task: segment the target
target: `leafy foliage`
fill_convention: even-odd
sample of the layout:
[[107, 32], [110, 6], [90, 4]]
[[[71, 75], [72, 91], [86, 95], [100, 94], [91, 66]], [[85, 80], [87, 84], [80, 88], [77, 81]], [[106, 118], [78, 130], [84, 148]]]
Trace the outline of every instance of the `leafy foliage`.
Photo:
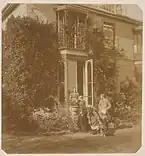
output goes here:
[[141, 110], [142, 96], [140, 88], [131, 80], [127, 79], [124, 83], [122, 81], [121, 89], [121, 93], [117, 96], [116, 94], [116, 103], [115, 112], [115, 116], [121, 120], [124, 120], [128, 122], [136, 123], [140, 120], [141, 116]]
[[10, 99], [9, 102], [10, 105], [17, 109], [23, 109], [19, 112], [19, 116], [21, 117], [29, 112], [31, 112], [34, 107], [45, 106], [50, 107], [54, 102], [50, 96], [50, 95], [55, 96], [57, 95], [57, 84], [58, 86], [57, 71], [60, 64], [61, 66], [61, 55], [58, 50], [57, 39], [57, 35], [55, 27], [52, 23], [48, 24], [44, 24], [44, 23], [37, 20], [32, 19], [28, 17], [16, 17], [16, 18], [12, 16], [8, 21], [6, 29], [2, 34], [3, 38], [3, 60], [2, 71], [3, 75], [2, 79], [3, 85], [3, 96], [6, 96], [10, 98], [4, 98], [3, 105], [6, 105], [8, 99]]
[[[115, 82], [114, 80], [116, 68], [115, 65], [116, 67], [115, 59], [112, 59], [111, 55], [109, 55], [108, 51], [107, 53], [104, 44], [104, 35], [103, 31], [97, 28], [90, 31], [88, 31], [88, 49], [90, 57], [91, 58], [94, 60], [94, 72], [95, 88], [99, 85], [99, 89], [95, 92], [99, 93], [97, 94], [104, 93], [114, 92], [115, 88]], [[114, 51], [113, 51], [114, 53], [116, 52]], [[99, 82], [99, 84], [98, 83], [95, 82]]]
[[3, 74], [3, 78], [4, 90], [10, 94], [12, 98], [16, 100], [20, 104], [28, 103], [36, 106], [42, 104], [46, 98], [50, 95], [55, 95], [57, 92], [57, 68], [61, 60], [61, 56], [57, 49], [57, 35], [54, 28], [52, 24], [47, 24], [39, 23], [39, 21], [32, 19], [28, 17], [21, 18], [19, 17], [17, 18], [11, 17], [8, 22], [6, 31], [3, 34]]

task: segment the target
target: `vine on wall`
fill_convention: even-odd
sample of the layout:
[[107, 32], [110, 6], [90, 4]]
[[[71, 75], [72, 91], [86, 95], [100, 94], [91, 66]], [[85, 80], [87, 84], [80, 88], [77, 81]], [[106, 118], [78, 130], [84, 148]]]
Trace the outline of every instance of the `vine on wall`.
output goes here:
[[[94, 61], [94, 78], [95, 92], [99, 95], [102, 93], [111, 94], [115, 93], [115, 79], [116, 67], [115, 58], [113, 59], [109, 53], [106, 50], [104, 46], [104, 35], [103, 31], [98, 28], [95, 29], [87, 32], [88, 36], [87, 36], [89, 48], [88, 47], [88, 51], [91, 51], [91, 53], [89, 53], [90, 59], [91, 57]], [[114, 52], [116, 51], [111, 51]]]

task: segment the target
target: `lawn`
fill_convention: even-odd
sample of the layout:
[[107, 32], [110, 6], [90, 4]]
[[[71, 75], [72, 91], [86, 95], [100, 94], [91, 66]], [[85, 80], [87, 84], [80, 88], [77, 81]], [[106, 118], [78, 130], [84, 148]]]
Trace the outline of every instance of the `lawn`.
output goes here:
[[141, 130], [140, 126], [134, 126], [136, 127], [126, 129], [118, 130], [116, 134], [116, 136], [104, 137], [97, 135], [92, 135], [88, 133], [83, 133], [67, 134], [59, 136], [31, 136], [21, 135], [19, 136], [7, 134], [3, 134], [2, 141], [2, 147], [5, 152], [10, 154], [11, 153], [18, 153], [22, 154], [31, 153], [80, 153], [98, 153], [123, 152], [121, 153], [135, 152], [140, 148], [141, 144]]

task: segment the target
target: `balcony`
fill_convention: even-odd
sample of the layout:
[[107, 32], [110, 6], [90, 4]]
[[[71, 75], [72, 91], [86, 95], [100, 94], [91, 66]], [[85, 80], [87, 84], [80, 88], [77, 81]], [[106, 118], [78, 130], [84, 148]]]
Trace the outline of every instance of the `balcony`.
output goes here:
[[[94, 39], [91, 38], [93, 37], [89, 37], [87, 32], [88, 29], [93, 33], [95, 29], [94, 26], [97, 22], [99, 21], [95, 19], [96, 17], [89, 15], [88, 17], [88, 14], [80, 12], [77, 10], [72, 10], [69, 8], [63, 7], [66, 9], [59, 10], [57, 13], [58, 31], [58, 35], [59, 49], [67, 49], [83, 51], [88, 51], [88, 47], [91, 42], [91, 40], [94, 40], [93, 43], [96, 44]], [[112, 51], [114, 50], [114, 33], [115, 27], [114, 29], [114, 24], [106, 22], [101, 23], [102, 22], [98, 23], [99, 25], [101, 24], [101, 30], [103, 27], [104, 37], [104, 43], [105, 49]], [[88, 20], [90, 22], [85, 22]], [[96, 21], [96, 22], [94, 25], [94, 21]]]
[[85, 25], [78, 25], [77, 28], [73, 29], [69, 29], [67, 26], [61, 25], [59, 28], [58, 36], [59, 48], [62, 49], [70, 49], [81, 50], [85, 50], [86, 48], [86, 38]]
[[58, 30], [58, 36], [59, 48], [62, 49], [70, 49], [81, 50], [81, 51], [86, 49], [86, 36], [85, 19], [86, 15], [82, 13], [75, 11], [71, 10], [67, 8], [68, 9], [60, 10], [57, 12]]

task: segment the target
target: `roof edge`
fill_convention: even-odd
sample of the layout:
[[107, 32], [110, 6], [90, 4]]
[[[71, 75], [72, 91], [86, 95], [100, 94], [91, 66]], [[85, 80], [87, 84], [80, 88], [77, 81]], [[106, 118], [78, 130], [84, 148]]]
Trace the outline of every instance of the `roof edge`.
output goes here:
[[[113, 14], [108, 12], [106, 13], [105, 11], [101, 10], [100, 10], [96, 8], [95, 9], [88, 6], [84, 6], [83, 4], [71, 4], [69, 5], [76, 7], [80, 7], [77, 9], [81, 8], [80, 9], [82, 8], [88, 10], [86, 11], [90, 11], [100, 14], [102, 14], [109, 17], [118, 19], [119, 20], [126, 21], [130, 23], [138, 24], [143, 25], [143, 21], [134, 19], [126, 16], [118, 15]], [[18, 3], [8, 3], [2, 10], [2, 21], [7, 18], [8, 15], [17, 7], [22, 3], [16, 4]]]
[[13, 3], [8, 3], [2, 10], [2, 21], [6, 19], [9, 15], [9, 13], [10, 15], [12, 11], [20, 5], [21, 4]]
[[[87, 6], [85, 6], [82, 4], [76, 4], [80, 7], [82, 7], [92, 11], [93, 12], [95, 12], [99, 14], [102, 14], [109, 17], [110, 16], [112, 16], [112, 18], [115, 18], [119, 20], [127, 21], [132, 23], [137, 24], [137, 23], [142, 25], [143, 23], [143, 21], [134, 19], [130, 17], [121, 15], [117, 15], [112, 13], [106, 12], [106, 11], [95, 8], [95, 9], [91, 7]], [[76, 6], [75, 4], [74, 6]]]

